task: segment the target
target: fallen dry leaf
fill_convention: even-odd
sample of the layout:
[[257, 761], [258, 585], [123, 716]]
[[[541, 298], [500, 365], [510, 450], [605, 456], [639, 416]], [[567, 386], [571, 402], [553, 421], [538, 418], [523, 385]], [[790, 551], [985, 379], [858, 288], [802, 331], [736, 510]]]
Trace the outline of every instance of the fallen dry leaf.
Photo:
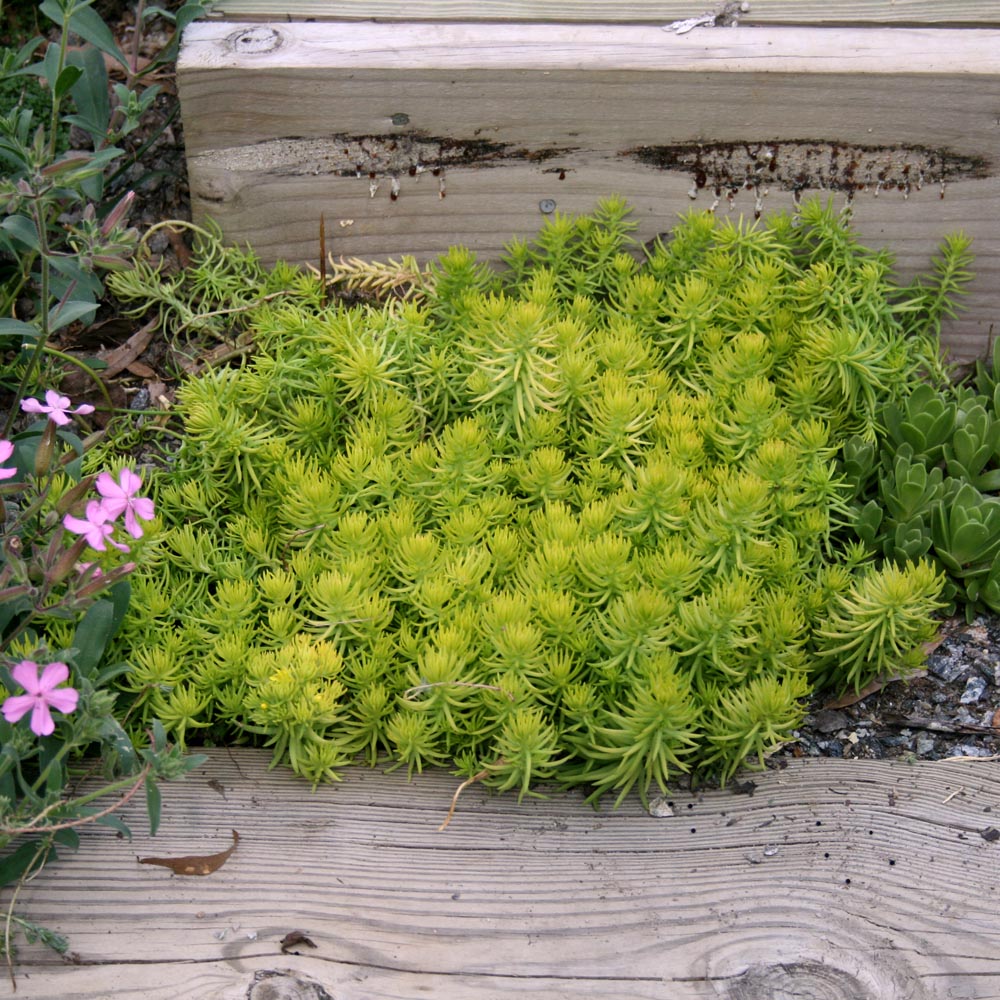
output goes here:
[[233, 843], [228, 849], [212, 855], [202, 856], [187, 856], [176, 858], [158, 858], [150, 857], [137, 859], [139, 863], [159, 866], [169, 868], [177, 875], [192, 876], [202, 876], [210, 874], [220, 868], [228, 859], [235, 849], [239, 841], [238, 831], [232, 830]]
[[858, 692], [850, 692], [839, 698], [831, 700], [822, 706], [822, 710], [833, 710], [848, 707], [857, 703], [872, 694], [877, 692], [889, 684], [902, 680], [912, 680], [916, 678], [926, 676], [926, 671], [921, 670], [906, 674], [888, 677], [876, 678]]
[[136, 360], [148, 347], [153, 337], [156, 327], [155, 321], [150, 321], [134, 333], [122, 344], [101, 356], [107, 366], [101, 373], [101, 377], [106, 380], [118, 374]]
[[126, 366], [126, 370], [132, 374], [150, 380], [155, 379], [158, 375], [151, 367], [142, 362], [135, 361]]
[[183, 236], [180, 230], [169, 226], [166, 231], [172, 249], [177, 258], [180, 268], [185, 269], [190, 266], [191, 252], [184, 241]]
[[301, 946], [316, 949], [316, 944], [302, 931], [295, 930], [286, 934], [282, 939], [280, 943], [282, 954], [288, 954], [294, 947]]

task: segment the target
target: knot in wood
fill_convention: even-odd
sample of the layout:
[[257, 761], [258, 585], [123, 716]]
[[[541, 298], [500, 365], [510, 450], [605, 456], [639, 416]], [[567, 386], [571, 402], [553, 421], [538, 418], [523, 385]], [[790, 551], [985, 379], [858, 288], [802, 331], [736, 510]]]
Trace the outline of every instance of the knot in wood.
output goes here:
[[226, 43], [231, 51], [239, 55], [245, 55], [264, 54], [274, 52], [282, 46], [282, 36], [278, 31], [265, 25], [256, 25], [243, 28], [227, 36]]

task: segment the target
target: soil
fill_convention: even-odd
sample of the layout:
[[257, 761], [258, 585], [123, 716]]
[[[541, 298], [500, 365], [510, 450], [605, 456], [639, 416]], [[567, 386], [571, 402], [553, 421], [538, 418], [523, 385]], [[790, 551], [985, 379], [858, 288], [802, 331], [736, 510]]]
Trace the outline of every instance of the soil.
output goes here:
[[[956, 618], [943, 623], [939, 642], [929, 653], [925, 669], [906, 679], [888, 682], [860, 696], [816, 699], [794, 739], [778, 755], [881, 759], [938, 760], [950, 757], [990, 757], [1000, 754], [1000, 616], [980, 615], [971, 624]], [[169, 68], [155, 79], [162, 91], [139, 129], [126, 139], [128, 165], [108, 193], [113, 200], [132, 188], [138, 197], [130, 220], [142, 234], [164, 219], [190, 220], [190, 200], [185, 167], [183, 130], [173, 76]], [[158, 400], [167, 407], [171, 403], [177, 368], [166, 345], [154, 341], [107, 384], [117, 404], [143, 408]], [[74, 353], [104, 356], [135, 337], [140, 323], [118, 314], [110, 302], [103, 307], [98, 323], [82, 333], [68, 335], [61, 347]], [[184, 265], [185, 247], [179, 236], [161, 228], [149, 239], [149, 250], [170, 269]], [[114, 27], [123, 49], [132, 45], [133, 11], [121, 0], [104, 0], [102, 13]], [[139, 45], [140, 55], [150, 58], [169, 38], [169, 25], [155, 21]]]
[[1000, 751], [1000, 617], [983, 614], [970, 623], [954, 618], [943, 623], [938, 644], [929, 652], [924, 669], [904, 680], [891, 681], [859, 699], [848, 695], [838, 700], [816, 699], [796, 739], [782, 752], [796, 756], [817, 756], [868, 759], [938, 760], [951, 757], [992, 757]]

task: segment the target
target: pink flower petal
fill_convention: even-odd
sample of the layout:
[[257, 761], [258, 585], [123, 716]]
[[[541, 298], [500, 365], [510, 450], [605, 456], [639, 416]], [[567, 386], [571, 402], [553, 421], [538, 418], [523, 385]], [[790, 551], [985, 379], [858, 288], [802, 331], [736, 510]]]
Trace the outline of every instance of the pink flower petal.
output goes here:
[[152, 520], [155, 513], [154, 504], [151, 498], [137, 498], [132, 505], [134, 511], [138, 516], [144, 520]]
[[7, 461], [12, 455], [14, 451], [14, 446], [12, 442], [5, 440], [0, 440], [0, 463]]
[[76, 689], [69, 687], [50, 691], [46, 697], [46, 700], [49, 706], [64, 714], [74, 711], [77, 706], [79, 698], [79, 693]]
[[53, 688], [67, 680], [69, 676], [69, 669], [66, 663], [57, 661], [53, 661], [46, 665], [43, 669], [39, 683], [39, 691], [42, 693], [51, 692]]
[[68, 514], [63, 517], [63, 525], [67, 530], [85, 537], [88, 545], [97, 551], [106, 551], [105, 539], [114, 531], [110, 524], [100, 523], [96, 524], [88, 520], [81, 519]]
[[104, 496], [100, 502], [102, 508], [106, 515], [106, 521], [114, 521], [124, 511], [128, 508], [129, 501], [124, 498], [115, 498]]
[[100, 473], [95, 480], [95, 485], [98, 492], [101, 496], [110, 499], [124, 499], [124, 491], [109, 473], [105, 471]]
[[64, 410], [69, 408], [71, 402], [69, 398], [60, 394], [55, 390], [46, 390], [45, 396], [46, 404], [53, 409], [60, 409]]
[[40, 692], [38, 673], [39, 673], [39, 666], [36, 662], [28, 660], [22, 660], [11, 669], [11, 676], [14, 682], [26, 690], [29, 694], [36, 695]]
[[130, 497], [135, 495], [142, 486], [142, 479], [130, 469], [124, 468], [120, 475], [120, 481], [121, 487], [125, 494]]
[[26, 713], [32, 709], [35, 703], [35, 697], [31, 695], [18, 695], [9, 697], [3, 702], [2, 711], [4, 717], [7, 722], [13, 724], [19, 721]]
[[29, 725], [31, 729], [36, 735], [43, 736], [49, 735], [54, 731], [55, 727], [48, 705], [44, 700], [37, 700], [33, 708], [32, 715]]

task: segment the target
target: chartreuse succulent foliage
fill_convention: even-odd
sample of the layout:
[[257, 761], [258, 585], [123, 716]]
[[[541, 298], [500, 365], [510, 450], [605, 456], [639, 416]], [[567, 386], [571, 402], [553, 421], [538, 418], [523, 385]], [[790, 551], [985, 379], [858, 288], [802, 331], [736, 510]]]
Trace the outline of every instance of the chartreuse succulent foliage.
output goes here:
[[897, 560], [851, 532], [859, 485], [843, 468], [843, 444], [879, 449], [887, 404], [904, 413], [922, 371], [941, 384], [935, 330], [954, 290], [963, 241], [945, 243], [935, 276], [905, 289], [891, 284], [889, 256], [862, 248], [833, 211], [813, 202], [796, 215], [748, 226], [693, 212], [641, 259], [630, 242], [627, 205], [612, 199], [587, 218], [553, 217], [532, 244], [514, 242], [499, 274], [454, 247], [387, 303], [320, 307], [313, 279], [280, 272], [291, 291], [246, 313], [256, 350], [252, 360], [187, 381], [178, 397], [185, 437], [171, 469], [155, 485], [159, 522], [149, 530], [121, 641], [134, 666], [125, 679], [134, 725], [158, 716], [178, 738], [257, 739], [312, 782], [330, 779], [355, 758], [391, 761], [412, 773], [439, 764], [523, 795], [539, 780], [584, 787], [591, 796], [646, 794], [682, 773], [722, 781], [789, 738], [814, 687], [859, 687], [878, 674], [914, 667], [933, 632], [945, 576], [922, 552]]

